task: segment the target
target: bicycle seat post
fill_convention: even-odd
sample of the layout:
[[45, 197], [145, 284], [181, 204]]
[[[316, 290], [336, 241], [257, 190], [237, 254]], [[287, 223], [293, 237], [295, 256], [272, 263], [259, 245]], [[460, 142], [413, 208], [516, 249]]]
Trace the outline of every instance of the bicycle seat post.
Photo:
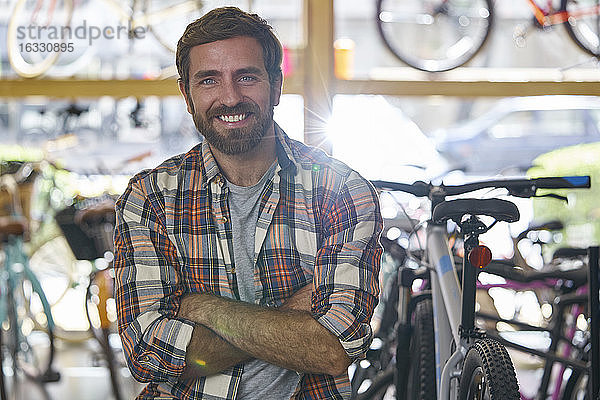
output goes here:
[[460, 225], [462, 234], [464, 239], [464, 250], [462, 280], [462, 294], [460, 335], [468, 341], [472, 338], [482, 338], [483, 332], [475, 328], [476, 281], [477, 279], [477, 272], [474, 266], [470, 262], [468, 257], [472, 249], [479, 245], [479, 234], [481, 230], [485, 226], [476, 216], [472, 215]]

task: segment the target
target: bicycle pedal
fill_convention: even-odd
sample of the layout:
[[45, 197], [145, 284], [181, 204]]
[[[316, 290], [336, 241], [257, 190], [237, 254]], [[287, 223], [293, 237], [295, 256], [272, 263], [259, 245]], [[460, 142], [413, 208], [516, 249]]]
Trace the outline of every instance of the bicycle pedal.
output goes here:
[[59, 381], [61, 377], [60, 372], [52, 370], [50, 370], [45, 373], [45, 374], [41, 376], [41, 382], [46, 383], [57, 382]]

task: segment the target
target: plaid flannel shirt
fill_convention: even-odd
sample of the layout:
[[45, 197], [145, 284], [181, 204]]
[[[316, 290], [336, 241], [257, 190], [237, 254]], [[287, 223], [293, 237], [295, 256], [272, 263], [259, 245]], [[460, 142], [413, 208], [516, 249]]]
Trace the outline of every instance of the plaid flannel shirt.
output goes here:
[[[181, 296], [186, 293], [205, 292], [229, 298], [238, 298], [226, 184], [208, 146], [204, 141], [185, 154], [173, 157], [154, 169], [143, 171], [132, 178], [126, 190], [116, 204], [117, 220], [115, 235], [115, 296], [117, 304], [119, 331], [129, 368], [137, 380], [149, 383], [137, 398], [234, 399], [243, 369], [242, 363], [209, 377], [189, 380], [178, 379], [185, 366], [185, 355], [194, 324], [177, 316]], [[297, 290], [307, 284], [313, 284], [312, 316], [337, 336], [350, 358], [359, 358], [367, 351], [372, 339], [370, 320], [379, 295], [378, 276], [382, 250], [379, 240], [382, 224], [377, 195], [370, 183], [345, 165], [322, 152], [291, 139], [276, 125], [278, 164], [274, 176], [263, 189], [256, 231], [255, 264], [255, 284], [257, 303], [270, 307], [278, 307]], [[336, 377], [326, 375], [304, 374], [294, 395], [295, 399], [344, 399], [349, 397], [350, 389], [347, 373]]]

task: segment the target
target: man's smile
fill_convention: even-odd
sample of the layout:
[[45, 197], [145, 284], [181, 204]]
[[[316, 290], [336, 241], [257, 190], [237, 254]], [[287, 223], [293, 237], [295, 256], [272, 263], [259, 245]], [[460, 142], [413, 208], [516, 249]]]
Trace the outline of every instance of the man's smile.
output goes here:
[[244, 114], [224, 115], [219, 115], [216, 117], [222, 121], [229, 123], [234, 123], [242, 121], [246, 119], [247, 118], [249, 114], [245, 113]]

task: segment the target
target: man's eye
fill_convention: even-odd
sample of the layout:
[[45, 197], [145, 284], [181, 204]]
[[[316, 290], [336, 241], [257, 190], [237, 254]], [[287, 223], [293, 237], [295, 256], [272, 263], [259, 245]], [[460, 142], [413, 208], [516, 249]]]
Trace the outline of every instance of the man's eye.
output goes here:
[[252, 82], [256, 80], [256, 78], [252, 76], [244, 76], [240, 78], [240, 81], [245, 82]]
[[202, 85], [210, 85], [215, 83], [215, 80], [211, 78], [207, 78], [200, 81], [201, 86]]

